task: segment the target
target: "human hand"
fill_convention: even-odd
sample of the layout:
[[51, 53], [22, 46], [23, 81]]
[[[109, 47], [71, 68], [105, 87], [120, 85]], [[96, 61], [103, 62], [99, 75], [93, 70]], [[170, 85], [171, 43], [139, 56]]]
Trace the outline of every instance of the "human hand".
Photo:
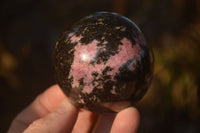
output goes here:
[[86, 110], [79, 109], [70, 103], [67, 97], [66, 97], [58, 86], [59, 85], [54, 85], [48, 89], [40, 95], [25, 109], [20, 113], [17, 116], [12, 123], [7, 133], [66, 133], [86, 133], [90, 132], [97, 133], [105, 133], [109, 132], [114, 133], [136, 133], [139, 123], [139, 113], [136, 108], [130, 107], [123, 110], [116, 114], [100, 114], [96, 122], [96, 114]]

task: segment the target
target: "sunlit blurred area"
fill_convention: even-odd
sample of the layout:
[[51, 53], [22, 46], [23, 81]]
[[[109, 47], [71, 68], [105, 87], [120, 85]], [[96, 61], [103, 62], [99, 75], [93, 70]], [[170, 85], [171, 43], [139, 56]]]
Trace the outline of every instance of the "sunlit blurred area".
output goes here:
[[[200, 133], [200, 0], [64, 0], [42, 0], [38, 1], [30, 0], [20, 0], [16, 1], [12, 0], [2, 0], [0, 3], [0, 89], [0, 133], [6, 132], [14, 116], [25, 107], [39, 94], [51, 85], [56, 84], [52, 68], [52, 53], [57, 40], [63, 31], [67, 29], [77, 20], [85, 16], [98, 11], [111, 11], [119, 13], [131, 19], [139, 26], [145, 37], [148, 44], [150, 44], [154, 52], [155, 63], [154, 66], [154, 76], [151, 85], [146, 94], [140, 102], [135, 105], [140, 112], [141, 116], [140, 126], [138, 132], [141, 133]], [[85, 60], [86, 58], [83, 54]]]

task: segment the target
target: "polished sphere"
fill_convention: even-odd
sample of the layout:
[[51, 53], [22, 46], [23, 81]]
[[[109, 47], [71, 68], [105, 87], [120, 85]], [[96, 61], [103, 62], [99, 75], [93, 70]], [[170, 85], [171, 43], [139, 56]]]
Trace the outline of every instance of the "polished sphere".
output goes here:
[[133, 105], [143, 97], [149, 86], [152, 78], [153, 70], [153, 54], [150, 48], [146, 43], [144, 38], [139, 28], [132, 21], [125, 17], [116, 13], [104, 12], [97, 12], [80, 20], [76, 23], [68, 30], [63, 33], [56, 44], [54, 52], [53, 59], [55, 74], [58, 84], [65, 93], [77, 107], [84, 108], [94, 112], [118, 112], [123, 109]]

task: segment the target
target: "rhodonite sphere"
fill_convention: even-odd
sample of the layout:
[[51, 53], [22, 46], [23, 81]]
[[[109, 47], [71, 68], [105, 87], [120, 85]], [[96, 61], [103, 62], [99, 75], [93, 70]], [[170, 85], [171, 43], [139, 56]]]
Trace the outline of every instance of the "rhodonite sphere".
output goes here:
[[153, 68], [153, 54], [150, 48], [146, 43], [144, 38], [140, 30], [136, 25], [136, 24], [129, 19], [116, 13], [104, 12], [97, 12], [78, 21], [68, 30], [63, 33], [56, 44], [53, 56], [53, 61], [56, 80], [63, 91], [76, 106], [80, 108], [84, 108], [94, 112], [118, 112], [127, 107], [132, 106], [143, 97], [149, 86], [152, 78]]

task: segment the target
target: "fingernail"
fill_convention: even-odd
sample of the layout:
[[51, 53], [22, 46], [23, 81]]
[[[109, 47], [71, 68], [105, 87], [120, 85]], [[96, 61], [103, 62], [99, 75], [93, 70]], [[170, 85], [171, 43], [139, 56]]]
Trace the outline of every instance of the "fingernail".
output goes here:
[[56, 109], [56, 111], [57, 113], [62, 114], [66, 113], [67, 112], [66, 107], [62, 107], [62, 106]]
[[65, 113], [70, 110], [75, 111], [73, 110], [77, 110], [77, 108], [68, 100], [70, 99], [66, 99], [62, 101], [60, 105], [57, 109], [56, 112], [60, 113], [61, 114]]

